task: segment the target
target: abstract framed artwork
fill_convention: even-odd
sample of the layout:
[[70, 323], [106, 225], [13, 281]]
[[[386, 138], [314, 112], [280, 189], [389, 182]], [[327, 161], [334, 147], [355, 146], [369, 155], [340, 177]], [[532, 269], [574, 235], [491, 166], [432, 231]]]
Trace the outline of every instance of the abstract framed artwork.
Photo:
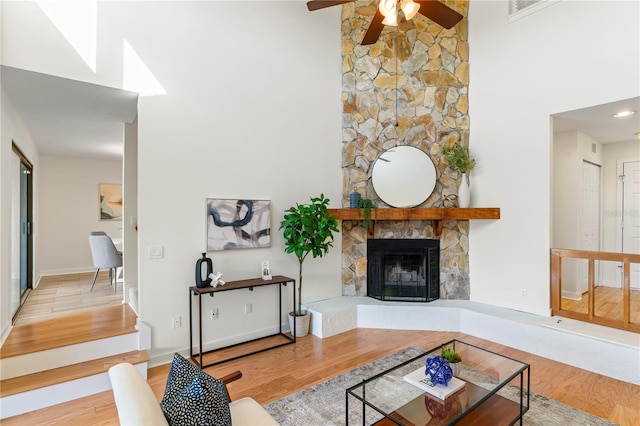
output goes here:
[[211, 251], [250, 248], [257, 248], [270, 247], [270, 201], [264, 200], [220, 199], [206, 199], [207, 221], [207, 250]]
[[116, 184], [100, 183], [98, 191], [99, 199], [99, 214], [100, 220], [122, 220], [122, 184]]

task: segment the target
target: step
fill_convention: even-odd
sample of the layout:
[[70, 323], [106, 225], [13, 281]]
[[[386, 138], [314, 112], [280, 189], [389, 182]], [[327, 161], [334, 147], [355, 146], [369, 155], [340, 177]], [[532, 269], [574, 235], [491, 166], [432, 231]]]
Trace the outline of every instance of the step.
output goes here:
[[136, 316], [128, 306], [120, 305], [87, 312], [83, 312], [53, 319], [14, 327], [0, 350], [0, 381], [16, 377], [84, 362], [144, 348], [140, 343]]
[[141, 351], [133, 351], [74, 364], [26, 375], [0, 381], [0, 398], [12, 395], [85, 377], [107, 372], [110, 367], [119, 363], [126, 362], [133, 364], [145, 363], [150, 361], [146, 351]]
[[0, 351], [0, 418], [11, 417], [31, 411], [112, 389], [107, 371], [111, 366], [123, 362], [128, 362], [136, 366], [142, 375], [146, 377], [149, 358], [146, 351], [150, 346], [150, 328], [138, 320], [136, 315], [128, 305], [118, 305], [68, 315], [51, 319], [13, 327]]
[[0, 418], [4, 419], [31, 411], [69, 401], [111, 389], [108, 373], [110, 367], [122, 362], [127, 362], [135, 365], [142, 375], [146, 378], [147, 366], [149, 359], [147, 352], [142, 350], [124, 353], [101, 358], [9, 379], [0, 381]]
[[109, 307], [77, 313], [28, 324], [14, 326], [0, 350], [0, 359], [8, 358], [70, 345], [92, 341], [125, 334], [136, 332], [137, 316], [128, 305], [116, 305]]
[[0, 359], [0, 380], [7, 380], [67, 366], [80, 364], [100, 358], [108, 357], [144, 348], [140, 347], [138, 332], [128, 334], [65, 346], [37, 352], [28, 353], [8, 358]]

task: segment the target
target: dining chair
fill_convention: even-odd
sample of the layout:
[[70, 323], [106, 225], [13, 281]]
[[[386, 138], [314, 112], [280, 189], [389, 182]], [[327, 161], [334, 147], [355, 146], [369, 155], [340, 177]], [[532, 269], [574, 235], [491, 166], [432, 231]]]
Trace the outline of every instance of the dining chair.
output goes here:
[[91, 290], [92, 291], [94, 286], [100, 269], [109, 269], [109, 275], [110, 283], [113, 283], [114, 287], [114, 291], [116, 291], [117, 283], [116, 274], [111, 274], [119, 268], [123, 266], [122, 253], [117, 250], [113, 242], [109, 236], [105, 234], [96, 234], [92, 233], [89, 237], [89, 242], [92, 254], [94, 267], [96, 268], [93, 279]]

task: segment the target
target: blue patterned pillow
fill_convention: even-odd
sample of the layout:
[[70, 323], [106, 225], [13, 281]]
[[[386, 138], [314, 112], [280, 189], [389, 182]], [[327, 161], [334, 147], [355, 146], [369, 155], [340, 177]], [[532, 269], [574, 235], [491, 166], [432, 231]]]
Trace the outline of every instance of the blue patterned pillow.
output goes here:
[[231, 418], [228, 395], [224, 384], [192, 364], [179, 354], [175, 353], [167, 381], [164, 395], [160, 404], [169, 425], [231, 425]]

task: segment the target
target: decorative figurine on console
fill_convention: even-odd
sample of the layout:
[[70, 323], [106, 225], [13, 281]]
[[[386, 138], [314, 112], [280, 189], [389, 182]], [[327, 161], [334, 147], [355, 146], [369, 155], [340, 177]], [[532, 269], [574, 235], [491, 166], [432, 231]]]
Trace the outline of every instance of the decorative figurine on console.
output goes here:
[[211, 284], [214, 288], [218, 286], [222, 286], [226, 283], [225, 281], [221, 279], [222, 273], [223, 272], [219, 272], [215, 274], [211, 273], [209, 276], [209, 278], [211, 282]]

